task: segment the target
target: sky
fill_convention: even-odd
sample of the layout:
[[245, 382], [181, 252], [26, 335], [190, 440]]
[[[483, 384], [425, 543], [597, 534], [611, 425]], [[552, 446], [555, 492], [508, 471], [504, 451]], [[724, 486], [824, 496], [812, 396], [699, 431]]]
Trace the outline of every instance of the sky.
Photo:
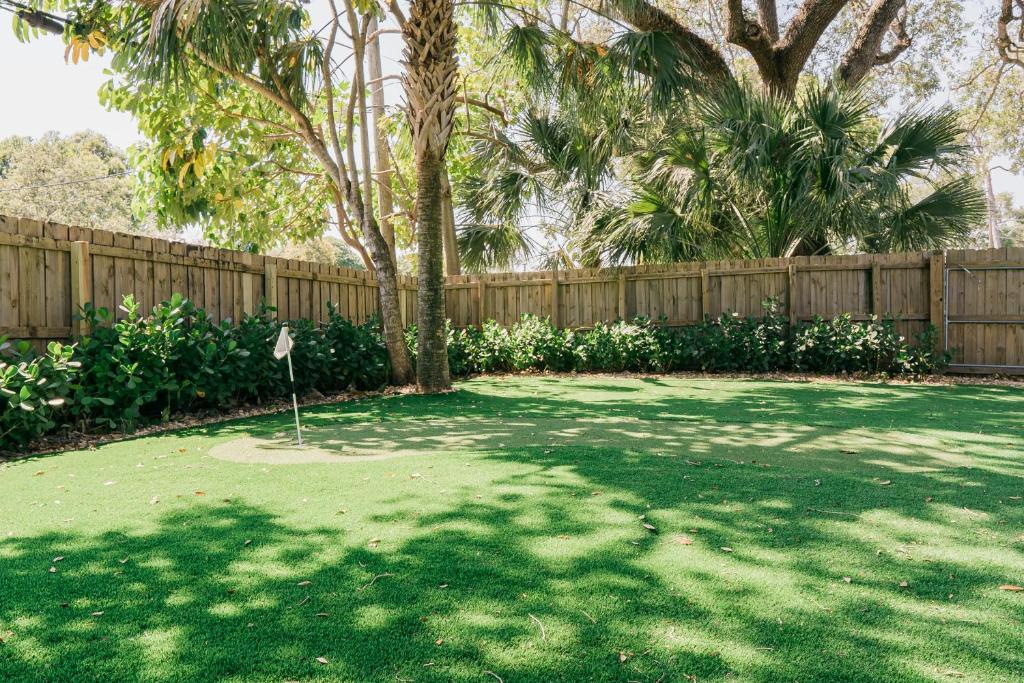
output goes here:
[[[9, 16], [5, 13], [0, 16], [0, 91], [4, 96], [0, 109], [0, 138], [16, 135], [38, 137], [49, 131], [58, 131], [65, 134], [90, 129], [103, 134], [117, 146], [126, 147], [141, 138], [135, 123], [129, 115], [106, 110], [98, 101], [97, 90], [107, 78], [103, 71], [109, 64], [109, 53], [105, 57], [91, 56], [89, 62], [76, 65], [63, 63], [63, 46], [58, 36], [44, 36], [25, 44], [19, 43], [8, 28]], [[998, 170], [993, 172], [995, 191], [1013, 193], [1016, 205], [1024, 205], [1024, 176]], [[385, 36], [384, 72], [397, 72], [398, 36]], [[396, 101], [400, 93], [398, 82], [390, 81], [387, 86], [389, 102]]]

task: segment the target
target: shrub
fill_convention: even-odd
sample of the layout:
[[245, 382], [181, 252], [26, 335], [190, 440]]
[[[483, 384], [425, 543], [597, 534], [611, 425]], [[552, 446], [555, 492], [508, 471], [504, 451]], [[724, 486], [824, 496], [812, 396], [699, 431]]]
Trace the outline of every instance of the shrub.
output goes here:
[[322, 329], [330, 364], [328, 375], [325, 379], [325, 385], [334, 389], [348, 389], [369, 390], [378, 389], [386, 384], [390, 373], [389, 359], [378, 320], [372, 319], [362, 325], [356, 325], [339, 314], [333, 304], [328, 304], [329, 312], [328, 322]]
[[930, 326], [916, 338], [917, 345], [910, 345], [895, 329], [895, 321], [888, 319], [880, 321], [874, 317], [864, 322], [854, 322], [849, 315], [841, 315], [827, 321], [820, 318], [799, 327], [795, 331], [791, 347], [792, 364], [795, 369], [807, 372], [836, 374], [859, 373], [922, 375], [943, 367], [950, 361], [947, 353], [935, 353], [935, 330]]
[[68, 403], [79, 364], [73, 360], [74, 347], [51, 342], [44, 355], [36, 356], [28, 342], [20, 342], [12, 347], [5, 337], [0, 337], [0, 352], [7, 352], [7, 356], [0, 356], [0, 444], [7, 443], [23, 445], [38, 437], [55, 429], [63, 417], [64, 408]]
[[[26, 342], [13, 346], [0, 339], [0, 436], [3, 444], [24, 444], [67, 423], [84, 430], [130, 430], [180, 411], [215, 409], [287, 396], [291, 391], [286, 364], [271, 355], [280, 328], [272, 310], [264, 306], [234, 327], [229, 321], [217, 324], [185, 298], [176, 295], [143, 318], [133, 296], [123, 300], [124, 320], [113, 321], [109, 310], [87, 307], [81, 314], [93, 331], [73, 345], [50, 344], [45, 354], [37, 355]], [[642, 318], [599, 325], [577, 332], [556, 329], [548, 319], [526, 315], [508, 329], [488, 320], [481, 329], [447, 330], [449, 361], [452, 376], [507, 371], [623, 371], [654, 372], [679, 370], [765, 372], [793, 369], [804, 372], [922, 375], [948, 364], [949, 354], [934, 352], [935, 330], [928, 329], [912, 344], [897, 334], [894, 320], [853, 321], [850, 316], [814, 320], [791, 330], [773, 301], [767, 300], [763, 316], [742, 318], [732, 313], [674, 330]], [[332, 305], [326, 323], [292, 322], [289, 328], [296, 342], [292, 354], [297, 390], [375, 389], [384, 385], [388, 376], [388, 358], [377, 320], [358, 326], [343, 318]], [[405, 336], [415, 359], [416, 327], [409, 327]]]

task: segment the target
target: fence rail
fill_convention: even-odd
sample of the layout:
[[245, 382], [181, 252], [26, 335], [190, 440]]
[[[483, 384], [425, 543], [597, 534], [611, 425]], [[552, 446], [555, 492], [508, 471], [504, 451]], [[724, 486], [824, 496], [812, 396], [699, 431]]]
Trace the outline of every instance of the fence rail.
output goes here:
[[[763, 299], [774, 298], [792, 323], [847, 313], [857, 320], [889, 315], [897, 319], [900, 333], [910, 337], [931, 324], [939, 331], [940, 343], [952, 349], [959, 369], [985, 371], [1024, 369], [1024, 248], [1006, 248], [997, 250], [955, 250], [940, 252], [775, 258], [592, 269], [451, 276], [446, 281], [447, 315], [457, 327], [473, 326], [489, 318], [508, 325], [527, 313], [550, 317], [559, 327], [588, 328], [599, 322], [642, 315], [681, 326], [729, 312], [745, 315], [761, 314]], [[322, 319], [332, 301], [343, 315], [361, 323], [378, 310], [375, 276], [352, 269], [0, 216], [0, 334], [39, 342], [67, 337], [79, 330], [72, 313], [87, 302], [116, 311], [123, 296], [131, 293], [145, 310], [178, 291], [217, 318], [239, 319], [266, 299], [284, 319]], [[416, 278], [402, 276], [399, 283], [403, 321], [416, 321]]]

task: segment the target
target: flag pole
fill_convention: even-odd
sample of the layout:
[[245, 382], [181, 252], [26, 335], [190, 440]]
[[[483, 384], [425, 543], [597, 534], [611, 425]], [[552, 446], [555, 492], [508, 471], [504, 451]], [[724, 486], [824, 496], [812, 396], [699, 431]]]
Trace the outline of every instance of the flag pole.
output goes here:
[[[293, 367], [290, 352], [291, 345], [289, 343], [287, 350], [287, 359], [290, 379], [292, 387], [293, 410], [295, 419], [297, 439], [298, 445], [303, 445], [300, 426], [298, 408], [294, 380]], [[286, 335], [288, 327], [286, 323], [283, 327]]]

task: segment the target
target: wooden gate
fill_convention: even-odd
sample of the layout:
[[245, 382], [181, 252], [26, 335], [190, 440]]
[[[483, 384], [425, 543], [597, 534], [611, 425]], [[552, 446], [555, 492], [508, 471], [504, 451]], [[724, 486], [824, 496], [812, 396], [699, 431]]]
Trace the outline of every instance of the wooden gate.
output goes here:
[[[944, 273], [944, 328], [945, 348], [953, 353], [952, 371], [991, 373], [1024, 374], [1024, 259], [1019, 258], [1018, 249], [984, 252], [949, 252]], [[1000, 261], [997, 256], [1001, 251], [1004, 255]]]

